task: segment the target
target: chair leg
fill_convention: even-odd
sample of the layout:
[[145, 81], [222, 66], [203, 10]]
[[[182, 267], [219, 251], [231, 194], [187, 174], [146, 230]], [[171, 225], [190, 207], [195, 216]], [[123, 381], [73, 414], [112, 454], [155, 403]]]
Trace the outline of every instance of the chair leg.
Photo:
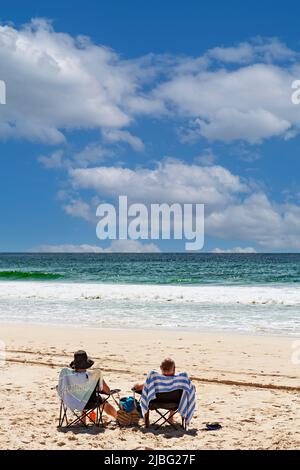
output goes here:
[[[157, 429], [159, 429], [164, 423], [168, 422], [168, 419], [166, 418], [169, 412], [168, 411], [163, 414], [157, 409], [155, 410], [159, 417], [153, 424], [153, 426], [157, 425]], [[162, 422], [161, 423], [161, 424], [158, 423]]]
[[150, 423], [150, 412], [148, 411], [145, 415], [145, 426], [146, 428], [149, 427]]
[[97, 426], [102, 425], [103, 427], [103, 405], [98, 406], [95, 408], [96, 412], [96, 420], [92, 419], [89, 414], [93, 410], [87, 410], [89, 409], [84, 410], [81, 414], [79, 414], [73, 410], [74, 419], [68, 420], [67, 413], [67, 409], [61, 400], [58, 422], [58, 426], [59, 428], [63, 427], [65, 421], [67, 429], [68, 428], [76, 424], [81, 423], [85, 428], [89, 428], [86, 422], [85, 423], [86, 418], [93, 424]]
[[74, 410], [73, 413], [74, 417], [75, 415], [75, 419], [71, 422], [67, 424], [67, 426], [68, 428], [76, 424], [80, 423], [86, 428], [88, 428], [87, 424], [84, 421], [84, 420], [87, 416], [87, 412], [83, 412], [82, 415], [77, 414]]
[[62, 400], [60, 404], [60, 409], [58, 423], [58, 427], [61, 427], [62, 425], [62, 417], [63, 407]]
[[97, 410], [99, 413], [98, 426], [100, 426], [100, 423], [102, 427], [104, 427], [103, 416], [104, 406], [102, 405], [101, 404]]
[[[157, 424], [157, 429], [161, 428], [165, 423], [167, 423], [172, 427], [175, 429], [177, 429], [175, 424], [169, 421], [169, 416], [168, 418], [169, 411], [168, 411], [164, 414], [163, 414], [157, 409], [156, 408], [156, 413], [161, 417], [157, 419], [153, 425]], [[173, 417], [177, 412], [176, 410], [173, 414]], [[162, 421], [161, 424], [160, 423], [159, 425], [160, 421]]]
[[98, 425], [99, 427], [101, 422], [101, 426], [104, 427], [103, 416], [104, 409], [105, 405], [108, 401], [109, 397], [107, 398], [101, 402], [97, 408], [97, 413], [99, 410], [99, 416]]
[[[168, 424], [175, 429], [177, 429], [176, 425], [170, 421], [168, 415], [171, 411], [166, 411], [164, 414], [159, 411], [159, 409], [155, 409], [156, 413], [160, 416], [159, 417], [152, 425], [153, 426], [157, 425], [157, 429], [161, 428], [166, 422]], [[149, 411], [148, 411], [145, 416], [145, 426], [148, 427], [149, 425]], [[174, 415], [178, 413], [178, 410], [173, 410], [173, 412], [172, 416], [176, 416]], [[183, 420], [182, 421], [182, 426], [185, 430], [185, 424]]]
[[98, 406], [97, 405], [96, 412], [96, 426], [99, 426], [100, 422], [99, 411], [100, 411]]
[[64, 405], [62, 401], [61, 400], [60, 407], [59, 420], [58, 427], [62, 427], [64, 423], [64, 420], [68, 426], [67, 409]]

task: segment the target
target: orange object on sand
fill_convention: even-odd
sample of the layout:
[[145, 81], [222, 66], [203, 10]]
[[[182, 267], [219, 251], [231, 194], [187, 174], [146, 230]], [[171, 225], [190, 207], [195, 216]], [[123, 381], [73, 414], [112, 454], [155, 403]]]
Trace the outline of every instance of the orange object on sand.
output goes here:
[[96, 421], [96, 412], [95, 411], [91, 411], [89, 414], [89, 417], [92, 419], [90, 420]]

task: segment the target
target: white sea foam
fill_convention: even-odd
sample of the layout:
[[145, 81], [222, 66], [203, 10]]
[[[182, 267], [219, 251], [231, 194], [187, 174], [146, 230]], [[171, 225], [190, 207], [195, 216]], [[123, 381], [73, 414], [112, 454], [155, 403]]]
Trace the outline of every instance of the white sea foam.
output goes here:
[[300, 318], [299, 314], [300, 298], [300, 288], [294, 285], [269, 286], [184, 286], [93, 284], [53, 282], [29, 282], [0, 282], [0, 322], [20, 322], [61, 324], [79, 326], [130, 328], [170, 328], [210, 330], [222, 330], [264, 334], [275, 334], [300, 335]]
[[219, 304], [227, 305], [231, 304], [254, 305], [275, 305], [300, 306], [300, 287], [293, 285], [272, 286], [268, 285], [228, 286], [212, 286], [208, 285], [200, 286], [149, 285], [123, 285], [98, 283], [100, 284], [41, 282], [9, 282], [0, 282], [0, 299], [27, 299], [60, 300], [64, 301], [73, 300], [87, 301], [108, 300], [121, 300], [151, 302], [167, 302], [182, 303]]

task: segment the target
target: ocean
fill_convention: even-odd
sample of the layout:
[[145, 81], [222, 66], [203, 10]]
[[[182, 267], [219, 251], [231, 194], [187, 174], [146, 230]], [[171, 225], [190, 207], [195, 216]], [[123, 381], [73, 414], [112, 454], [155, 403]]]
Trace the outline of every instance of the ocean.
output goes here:
[[200, 253], [156, 254], [0, 254], [0, 323], [26, 323], [118, 328], [176, 329], [190, 331], [234, 332], [238, 333], [300, 336], [300, 254], [204, 254]]

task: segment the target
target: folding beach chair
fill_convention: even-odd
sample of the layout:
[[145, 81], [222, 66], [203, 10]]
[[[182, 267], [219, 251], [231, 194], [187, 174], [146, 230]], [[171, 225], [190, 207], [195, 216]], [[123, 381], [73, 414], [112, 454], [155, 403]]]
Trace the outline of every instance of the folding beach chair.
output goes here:
[[[86, 423], [86, 417], [92, 423], [97, 426], [103, 425], [103, 413], [104, 407], [111, 396], [115, 401], [114, 395], [119, 393], [121, 389], [114, 389], [108, 395], [100, 391], [99, 384], [99, 380], [90, 398], [82, 411], [76, 410], [71, 409], [66, 406], [62, 399], [60, 402], [60, 409], [58, 421], [59, 422], [58, 427], [63, 427], [65, 423], [67, 428], [73, 425], [77, 424], [81, 422], [85, 427], [88, 427]], [[97, 414], [95, 419], [90, 415], [93, 411]], [[68, 418], [68, 414], [72, 416], [72, 418]], [[106, 395], [105, 399], [102, 395]]]
[[[155, 411], [160, 417], [151, 425], [157, 425], [158, 429], [166, 423], [168, 423], [176, 429], [176, 427], [173, 423], [169, 421], [168, 415], [171, 410], [173, 412], [173, 416], [178, 413], [178, 409], [181, 399], [182, 393], [183, 393], [182, 389], [178, 389], [171, 392], [156, 393], [156, 398], [149, 403], [149, 407], [148, 411], [145, 415], [145, 427], [149, 427], [150, 423], [150, 411]], [[186, 420], [182, 417], [182, 428], [186, 431]], [[166, 410], [165, 412], [161, 412], [161, 410]], [[142, 392], [135, 392], [140, 394]]]

